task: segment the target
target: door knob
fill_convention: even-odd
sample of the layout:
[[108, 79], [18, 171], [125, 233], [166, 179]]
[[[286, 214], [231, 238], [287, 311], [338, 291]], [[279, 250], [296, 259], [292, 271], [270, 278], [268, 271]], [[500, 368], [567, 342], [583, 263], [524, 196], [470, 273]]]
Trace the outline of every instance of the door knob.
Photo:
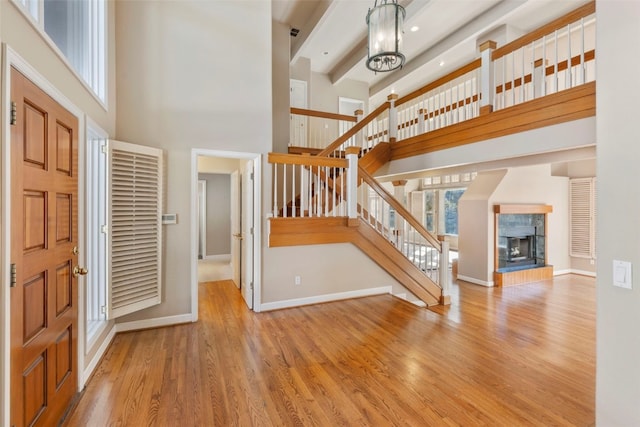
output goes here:
[[83, 267], [79, 267], [77, 264], [73, 269], [73, 276], [76, 277], [79, 275], [85, 276], [88, 272], [88, 270], [87, 269]]

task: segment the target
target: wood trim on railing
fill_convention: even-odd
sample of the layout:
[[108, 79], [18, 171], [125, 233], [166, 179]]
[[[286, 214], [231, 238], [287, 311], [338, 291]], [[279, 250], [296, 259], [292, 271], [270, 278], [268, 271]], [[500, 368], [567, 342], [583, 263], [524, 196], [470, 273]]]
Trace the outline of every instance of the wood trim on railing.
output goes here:
[[353, 122], [357, 122], [357, 118], [355, 116], [351, 116], [340, 114], [306, 109], [291, 107], [290, 110], [291, 114], [306, 116], [316, 117], [329, 119], [346, 121]]
[[319, 157], [325, 157], [331, 154], [345, 142], [355, 135], [362, 129], [372, 121], [379, 115], [386, 110], [390, 108], [390, 102], [385, 102], [379, 106], [379, 107], [353, 126], [352, 128], [339, 137], [332, 143], [319, 153], [316, 155]]
[[392, 147], [392, 155], [391, 160], [396, 160], [482, 141], [583, 118], [595, 116], [595, 81], [581, 85], [493, 112], [493, 113], [464, 121], [396, 142]]
[[464, 75], [472, 71], [481, 67], [481, 59], [479, 58], [430, 83], [425, 86], [410, 93], [396, 100], [395, 105], [397, 107], [436, 88], [437, 88], [454, 79]]
[[401, 216], [405, 221], [415, 228], [422, 237], [441, 253], [441, 242], [425, 228], [422, 224], [418, 222], [408, 210], [401, 204], [371, 175], [363, 168], [359, 166], [358, 174], [360, 179], [364, 180], [370, 187], [392, 207], [393, 207], [397, 214]]
[[[584, 63], [591, 61], [595, 59], [595, 50], [591, 50], [584, 53]], [[558, 72], [565, 71], [568, 67], [568, 60], [566, 60], [558, 63]], [[581, 59], [581, 55], [577, 55], [571, 58], [571, 67], [576, 66], [580, 64]], [[555, 73], [555, 65], [545, 67], [545, 76], [549, 76]], [[514, 87], [518, 87], [522, 85], [522, 77], [519, 78], [515, 79], [514, 78], [513, 83]], [[531, 73], [524, 76], [524, 83], [526, 84], [532, 82], [532, 77]], [[496, 94], [503, 93], [503, 84], [496, 86]], [[504, 84], [504, 90], [506, 91], [511, 89], [511, 81], [509, 81]]]
[[389, 133], [388, 130], [385, 130], [368, 136], [366, 139], [369, 141], [376, 139], [381, 138]]
[[553, 32], [557, 29], [563, 28], [570, 24], [574, 23], [581, 18], [586, 17], [595, 13], [595, 0], [590, 2], [549, 23], [493, 51], [492, 56], [492, 60], [494, 61], [518, 49], [530, 44], [535, 41]]
[[268, 153], [268, 163], [286, 164], [308, 166], [347, 168], [349, 163], [346, 159], [329, 157], [307, 156], [293, 154], [273, 153]]

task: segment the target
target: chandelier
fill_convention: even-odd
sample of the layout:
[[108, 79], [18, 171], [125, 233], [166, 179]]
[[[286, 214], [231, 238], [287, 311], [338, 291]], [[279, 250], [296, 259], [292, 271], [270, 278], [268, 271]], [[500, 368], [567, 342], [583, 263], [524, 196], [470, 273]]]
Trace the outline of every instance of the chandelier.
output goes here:
[[368, 29], [368, 54], [366, 64], [367, 68], [375, 72], [386, 72], [394, 70], [403, 66], [405, 61], [405, 56], [400, 52], [402, 45], [403, 22], [406, 14], [405, 10], [402, 6], [398, 5], [397, 0], [380, 0], [380, 4], [375, 0], [374, 8], [369, 10], [366, 18]]

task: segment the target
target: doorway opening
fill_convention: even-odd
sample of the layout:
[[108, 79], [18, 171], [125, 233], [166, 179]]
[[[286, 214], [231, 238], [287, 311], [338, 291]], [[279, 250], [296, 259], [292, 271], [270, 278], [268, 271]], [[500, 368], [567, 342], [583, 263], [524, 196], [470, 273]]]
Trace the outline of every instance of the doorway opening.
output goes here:
[[[255, 311], [260, 311], [260, 262], [260, 172], [261, 158], [260, 154], [231, 152], [200, 149], [193, 149], [192, 154], [192, 204], [197, 208], [192, 210], [191, 245], [191, 259], [192, 319], [197, 321], [198, 313], [198, 281], [232, 279], [239, 289], [248, 307]], [[204, 185], [200, 181], [207, 181]]]

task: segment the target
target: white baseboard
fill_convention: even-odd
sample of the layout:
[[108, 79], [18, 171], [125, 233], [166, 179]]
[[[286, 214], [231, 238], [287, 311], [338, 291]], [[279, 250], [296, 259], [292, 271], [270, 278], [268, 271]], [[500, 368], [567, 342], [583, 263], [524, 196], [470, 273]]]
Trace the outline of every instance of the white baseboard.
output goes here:
[[266, 303], [261, 303], [261, 311], [268, 311], [280, 309], [289, 308], [307, 305], [335, 301], [346, 299], [385, 294], [389, 294], [393, 291], [391, 286], [385, 286], [383, 287], [373, 288], [329, 294], [315, 296], [302, 298], [279, 301]]
[[596, 278], [596, 272], [587, 271], [585, 270], [573, 269], [569, 269], [568, 271], [567, 269], [565, 274], [574, 274], [586, 276]]
[[223, 262], [230, 262], [231, 260], [231, 254], [222, 254], [220, 255], [208, 255], [204, 256], [204, 260], [218, 261]]
[[192, 323], [193, 318], [191, 313], [179, 315], [156, 318], [120, 323], [116, 323], [116, 332], [122, 332], [146, 329], [169, 326], [187, 323]]
[[83, 372], [83, 381], [86, 385], [86, 383], [102, 358], [107, 349], [113, 340], [115, 336], [116, 332], [116, 325], [114, 324], [101, 344], [93, 357], [89, 363], [85, 364], [85, 368]]
[[557, 276], [561, 275], [570, 274], [572, 273], [572, 270], [571, 269], [559, 270], [555, 270], [554, 268], [553, 275], [553, 276]]
[[487, 287], [493, 287], [495, 282], [491, 281], [484, 281], [470, 277], [458, 274], [457, 279], [463, 280], [463, 281]]

